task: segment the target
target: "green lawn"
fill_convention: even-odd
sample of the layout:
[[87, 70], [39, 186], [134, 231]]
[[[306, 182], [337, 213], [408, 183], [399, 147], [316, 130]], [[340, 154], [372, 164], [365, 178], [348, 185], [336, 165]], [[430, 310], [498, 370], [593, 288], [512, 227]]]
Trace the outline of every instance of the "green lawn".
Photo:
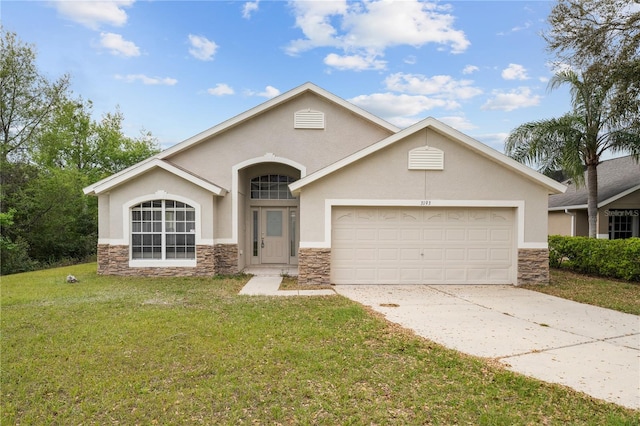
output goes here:
[[[397, 328], [361, 306], [339, 296], [279, 298], [237, 296], [247, 278], [207, 279], [190, 278], [158, 279], [97, 277], [93, 264], [1, 277], [1, 424], [76, 425], [133, 424], [308, 424], [334, 425], [439, 424], [533, 425], [546, 424], [639, 425], [640, 413], [594, 399], [560, 386], [547, 384], [508, 371], [488, 361], [459, 354]], [[64, 283], [68, 272], [81, 279], [77, 284]]]
[[640, 283], [596, 277], [592, 277], [558, 269], [551, 269], [550, 286], [523, 286], [526, 288], [579, 302], [607, 308], [631, 314], [640, 315]]

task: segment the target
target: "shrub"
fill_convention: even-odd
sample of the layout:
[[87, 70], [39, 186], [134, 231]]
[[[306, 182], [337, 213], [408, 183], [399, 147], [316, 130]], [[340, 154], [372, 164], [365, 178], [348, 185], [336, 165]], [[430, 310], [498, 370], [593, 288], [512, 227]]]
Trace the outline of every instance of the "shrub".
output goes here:
[[551, 267], [570, 269], [582, 273], [622, 279], [630, 281], [640, 281], [640, 238], [613, 240], [596, 239], [584, 237], [569, 237], [557, 236], [549, 236], [549, 254]]

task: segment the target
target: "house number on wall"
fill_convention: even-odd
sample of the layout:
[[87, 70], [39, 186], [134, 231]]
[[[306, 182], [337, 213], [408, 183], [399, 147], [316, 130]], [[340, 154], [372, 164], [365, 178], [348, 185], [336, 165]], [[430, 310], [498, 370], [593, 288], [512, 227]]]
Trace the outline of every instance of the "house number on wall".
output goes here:
[[430, 206], [432, 202], [430, 201], [432, 200], [421, 200], [420, 202], [420, 206]]

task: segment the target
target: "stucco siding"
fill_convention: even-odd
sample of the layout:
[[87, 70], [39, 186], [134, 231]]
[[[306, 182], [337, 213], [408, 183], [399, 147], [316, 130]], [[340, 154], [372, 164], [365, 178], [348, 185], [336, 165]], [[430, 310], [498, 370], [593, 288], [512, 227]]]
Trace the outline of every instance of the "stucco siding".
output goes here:
[[567, 214], [563, 211], [555, 211], [549, 212], [548, 223], [548, 235], [554, 235], [571, 236], [572, 228], [572, 215]]
[[[525, 219], [524, 242], [547, 243], [547, 191], [541, 186], [452, 140], [431, 129], [427, 129], [413, 134], [404, 139], [353, 164], [304, 187], [301, 200], [301, 242], [324, 241], [325, 199], [465, 200], [523, 200]], [[444, 151], [444, 171], [408, 170], [408, 151], [426, 144]]]
[[[215, 239], [214, 230], [214, 200], [215, 196], [209, 192], [189, 182], [161, 169], [154, 169], [141, 176], [114, 189], [107, 195], [101, 195], [101, 212], [108, 209], [108, 214], [103, 216], [108, 219], [108, 223], [103, 224], [100, 228], [102, 239], [118, 240], [122, 244], [128, 244], [129, 235], [125, 235], [123, 231], [130, 228], [124, 221], [128, 221], [128, 215], [124, 207], [134, 200], [145, 198], [146, 200], [159, 199], [182, 199], [196, 203], [200, 206], [200, 216], [202, 220], [198, 225], [200, 229], [199, 235], [202, 240], [211, 240]], [[105, 230], [109, 233], [104, 235]]]
[[[360, 149], [391, 135], [389, 131], [371, 123], [335, 104], [310, 93], [306, 93], [273, 109], [255, 117], [239, 126], [226, 131], [169, 158], [170, 161], [230, 190], [232, 182], [231, 167], [249, 159], [261, 157], [268, 153], [303, 164], [309, 173], [326, 166]], [[308, 109], [322, 111], [325, 115], [326, 127], [322, 130], [310, 130], [294, 129], [294, 112]]]

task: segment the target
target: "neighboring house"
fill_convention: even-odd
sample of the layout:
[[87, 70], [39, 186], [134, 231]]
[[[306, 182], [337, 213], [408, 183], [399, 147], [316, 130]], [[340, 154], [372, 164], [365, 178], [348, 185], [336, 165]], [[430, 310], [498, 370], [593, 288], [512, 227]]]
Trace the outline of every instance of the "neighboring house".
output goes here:
[[[598, 203], [597, 238], [614, 239], [640, 237], [640, 164], [629, 156], [602, 161], [597, 167], [598, 177]], [[587, 205], [587, 190], [585, 185], [578, 186], [571, 180], [567, 180], [563, 183], [569, 187], [564, 194], [550, 195], [549, 200], [549, 235], [584, 236], [589, 236]]]
[[85, 192], [99, 198], [98, 272], [102, 274], [135, 275], [207, 275], [236, 273], [251, 265], [298, 265], [301, 284], [347, 283], [512, 284], [548, 281], [547, 210], [548, 195], [563, 192], [564, 186], [430, 117], [403, 131], [309, 82], [188, 139], [136, 165], [85, 188]]

